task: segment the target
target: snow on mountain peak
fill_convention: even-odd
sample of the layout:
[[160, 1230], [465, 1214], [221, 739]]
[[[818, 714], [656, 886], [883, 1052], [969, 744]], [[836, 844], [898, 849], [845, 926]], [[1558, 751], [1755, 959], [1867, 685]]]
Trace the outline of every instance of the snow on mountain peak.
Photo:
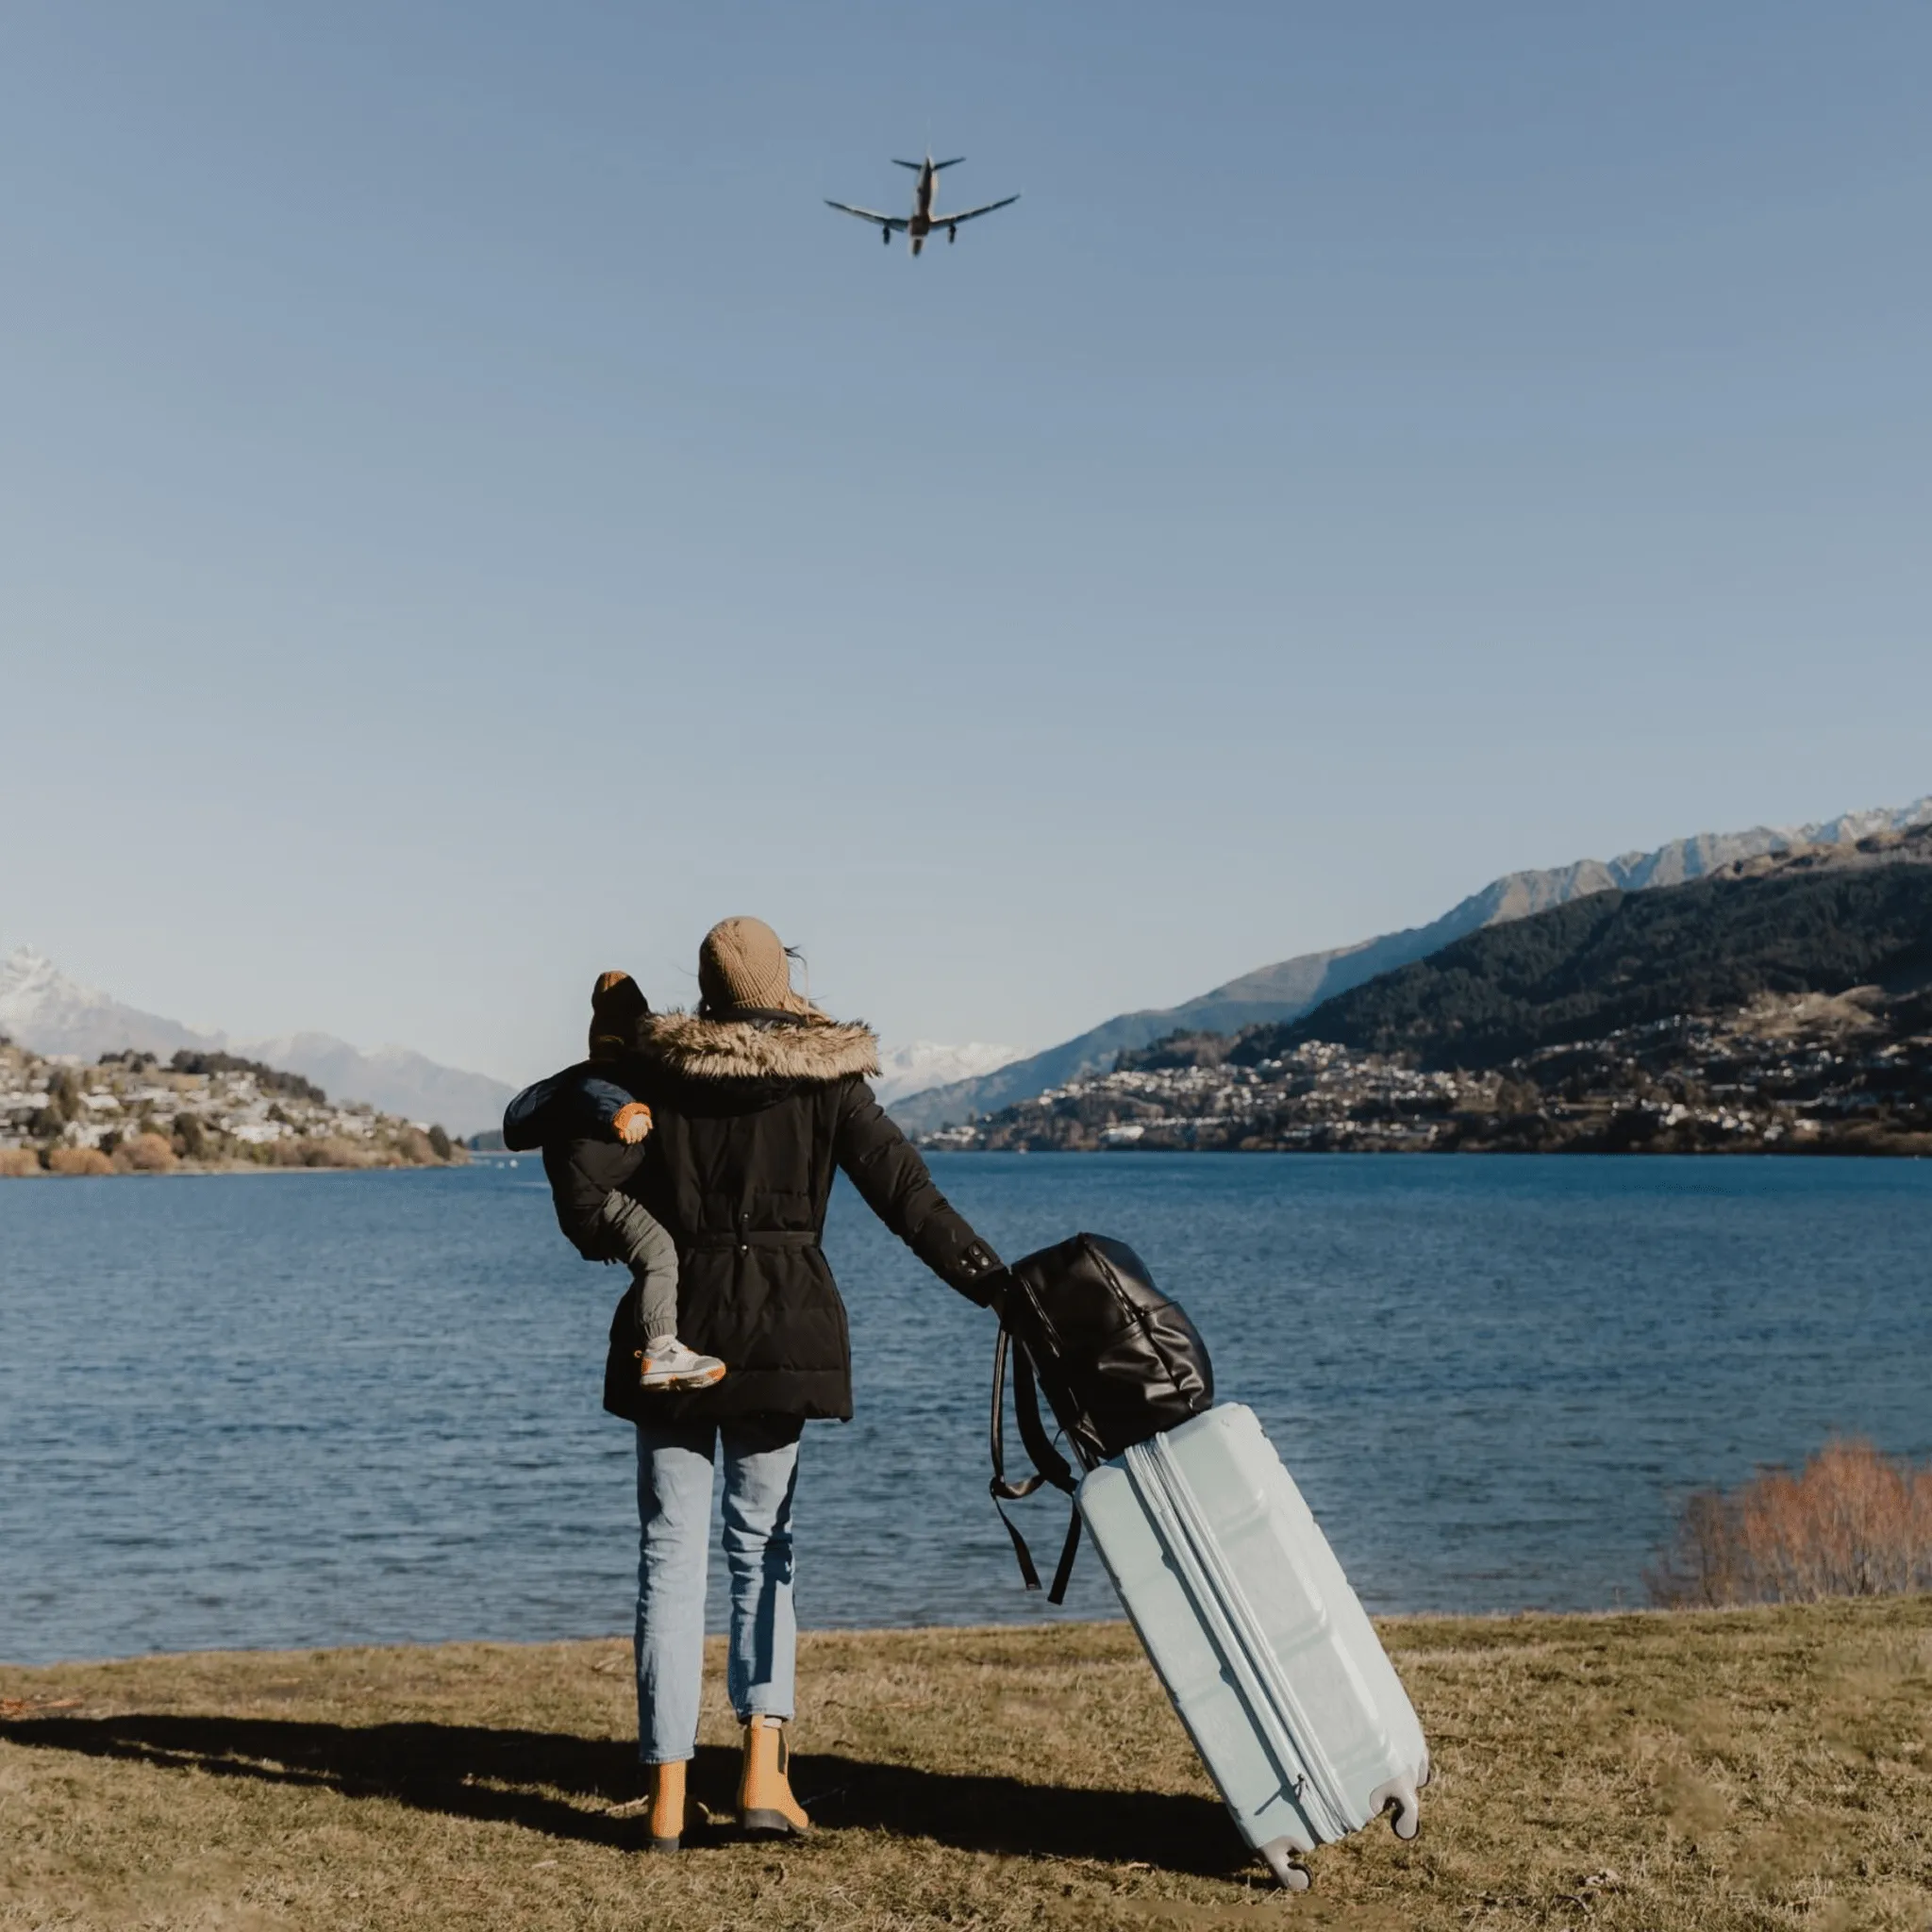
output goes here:
[[67, 993], [98, 1000], [106, 997], [65, 979], [52, 959], [30, 945], [19, 944], [0, 961], [0, 1013], [17, 1004]]
[[28, 945], [19, 945], [0, 964], [0, 1031], [38, 1052], [95, 1058], [101, 1053], [128, 1047], [168, 1055], [179, 1048], [220, 1047], [220, 1038], [202, 1034], [173, 1021], [122, 1005], [106, 992], [68, 978], [48, 957]]
[[874, 1087], [878, 1098], [884, 1106], [933, 1088], [993, 1072], [1021, 1057], [1022, 1049], [984, 1042], [951, 1045], [922, 1040], [902, 1046], [880, 1049], [880, 1074]]
[[495, 1125], [512, 1090], [503, 1082], [433, 1062], [408, 1049], [385, 1048], [368, 1055], [332, 1035], [307, 1031], [264, 1041], [231, 1041], [224, 1032], [208, 1033], [122, 1004], [108, 994], [67, 978], [52, 960], [30, 946], [20, 945], [0, 961], [0, 1032], [37, 1053], [97, 1059], [101, 1054], [132, 1049], [169, 1058], [177, 1050], [232, 1052], [316, 1081], [337, 1101], [362, 1101], [408, 1119], [439, 1122], [458, 1135]]

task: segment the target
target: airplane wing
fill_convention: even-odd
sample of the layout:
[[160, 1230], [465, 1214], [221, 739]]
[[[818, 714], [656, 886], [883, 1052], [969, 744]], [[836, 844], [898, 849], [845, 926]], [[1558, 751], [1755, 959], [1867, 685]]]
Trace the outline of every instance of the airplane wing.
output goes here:
[[908, 226], [907, 218], [896, 218], [827, 199], [825, 205], [858, 218], [865, 220], [889, 230], [903, 231]]
[[956, 225], [984, 214], [1011, 205], [1022, 197], [1018, 194], [998, 201], [956, 213], [934, 213], [930, 218], [933, 228]]

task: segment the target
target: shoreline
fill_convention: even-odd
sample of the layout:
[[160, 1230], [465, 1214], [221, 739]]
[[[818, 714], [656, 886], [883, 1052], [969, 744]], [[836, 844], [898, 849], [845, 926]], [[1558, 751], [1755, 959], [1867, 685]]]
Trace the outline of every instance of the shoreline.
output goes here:
[[373, 1162], [366, 1165], [277, 1164], [244, 1160], [222, 1164], [192, 1164], [183, 1161], [166, 1170], [116, 1169], [108, 1173], [59, 1174], [41, 1167], [25, 1173], [0, 1172], [0, 1180], [67, 1182], [108, 1180], [174, 1180], [253, 1174], [265, 1177], [359, 1174], [408, 1174], [467, 1170], [474, 1163], [464, 1160], [416, 1162]]
[[1840, 1161], [1868, 1159], [1896, 1161], [1932, 1158], [1932, 1135], [1924, 1146], [1760, 1145], [1695, 1147], [1507, 1146], [1457, 1147], [1402, 1145], [1311, 1147], [1196, 1147], [1135, 1143], [1102, 1146], [1036, 1146], [966, 1147], [915, 1141], [922, 1155], [1007, 1156], [1053, 1158], [1071, 1155], [1126, 1158], [1159, 1156], [1180, 1156], [1204, 1158], [1280, 1157], [1286, 1158], [1343, 1158], [1520, 1159], [1545, 1158], [1570, 1159], [1764, 1159]]
[[[329, 1643], [317, 1645], [237, 1645], [60, 1658], [34, 1664], [0, 1657], [0, 1686], [10, 1678], [85, 1671], [300, 1660], [323, 1662], [379, 1654], [422, 1657], [476, 1652], [535, 1656], [588, 1646], [630, 1646], [632, 1632], [615, 1630], [549, 1638], [455, 1638]], [[1622, 1624], [1671, 1626], [1695, 1620], [1731, 1620], [1743, 1623], [1818, 1609], [1877, 1604], [1924, 1604], [1932, 1623], [1932, 1592], [1912, 1596], [1864, 1599], [1830, 1598], [1807, 1605], [1735, 1604], [1690, 1608], [1647, 1604], [1576, 1610], [1412, 1611], [1371, 1614], [1371, 1622], [1385, 1641], [1453, 1627], [1498, 1631], [1544, 1625], [1574, 1626]], [[1039, 1621], [867, 1625], [825, 1624], [799, 1628], [799, 1642], [892, 1645], [907, 1641], [948, 1643], [1097, 1632], [1132, 1633], [1124, 1613], [1104, 1618], [1062, 1616]], [[723, 1655], [721, 1634], [707, 1632], [707, 1655]]]

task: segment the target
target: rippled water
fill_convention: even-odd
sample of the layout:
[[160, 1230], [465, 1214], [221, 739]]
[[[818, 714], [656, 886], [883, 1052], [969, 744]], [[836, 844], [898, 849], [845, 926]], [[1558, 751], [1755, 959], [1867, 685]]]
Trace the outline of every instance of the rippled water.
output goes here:
[[[1605, 1606], [1641, 1599], [1640, 1571], [1682, 1489], [1801, 1457], [1833, 1429], [1864, 1432], [1890, 1450], [1932, 1456], [1932, 1164], [1790, 1159], [946, 1156], [934, 1163], [954, 1200], [1009, 1255], [1087, 1226], [1129, 1240], [1196, 1317], [1214, 1353], [1221, 1393], [1257, 1407], [1369, 1604], [1378, 1609]], [[537, 1168], [0, 1184], [0, 1657], [22, 1661], [177, 1648], [596, 1633], [627, 1628], [635, 1541], [631, 1433], [598, 1408], [604, 1333], [620, 1277], [579, 1261], [558, 1236]], [[929, 1279], [841, 1186], [826, 1243], [852, 1307], [858, 1419], [808, 1430], [799, 1506], [801, 1616], [807, 1624], [1010, 1620], [1050, 1614], [1023, 1592], [984, 1486], [990, 1320]], [[1069, 1609], [1113, 1615], [1110, 1591], [1089, 1552]], [[1020, 1506], [1036, 1542], [1057, 1547], [1060, 1505]]]

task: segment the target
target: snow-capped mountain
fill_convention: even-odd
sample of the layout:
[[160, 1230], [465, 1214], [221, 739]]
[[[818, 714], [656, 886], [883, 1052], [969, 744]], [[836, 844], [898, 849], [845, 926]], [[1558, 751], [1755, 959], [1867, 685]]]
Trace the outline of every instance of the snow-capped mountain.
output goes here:
[[167, 1058], [179, 1049], [228, 1052], [313, 1079], [335, 1100], [366, 1102], [382, 1111], [411, 1120], [439, 1123], [459, 1136], [496, 1126], [513, 1089], [491, 1077], [444, 1066], [408, 1049], [389, 1045], [366, 1053], [332, 1035], [308, 1031], [259, 1041], [236, 1041], [223, 1032], [204, 1032], [115, 1001], [111, 995], [71, 980], [45, 956], [24, 944], [0, 960], [0, 1032], [39, 1054], [69, 1054], [92, 1061], [103, 1053], [131, 1048]]
[[0, 960], [0, 1032], [39, 1054], [75, 1054], [92, 1060], [104, 1052], [131, 1048], [166, 1057], [180, 1049], [218, 1050], [225, 1042], [177, 1023], [119, 1003], [104, 991], [83, 986], [62, 974], [51, 958], [24, 944]]
[[908, 1045], [880, 1050], [880, 1075], [874, 1084], [876, 1095], [886, 1106], [904, 1096], [991, 1073], [1019, 1058], [1021, 1049], [977, 1041], [957, 1046], [918, 1040]]

